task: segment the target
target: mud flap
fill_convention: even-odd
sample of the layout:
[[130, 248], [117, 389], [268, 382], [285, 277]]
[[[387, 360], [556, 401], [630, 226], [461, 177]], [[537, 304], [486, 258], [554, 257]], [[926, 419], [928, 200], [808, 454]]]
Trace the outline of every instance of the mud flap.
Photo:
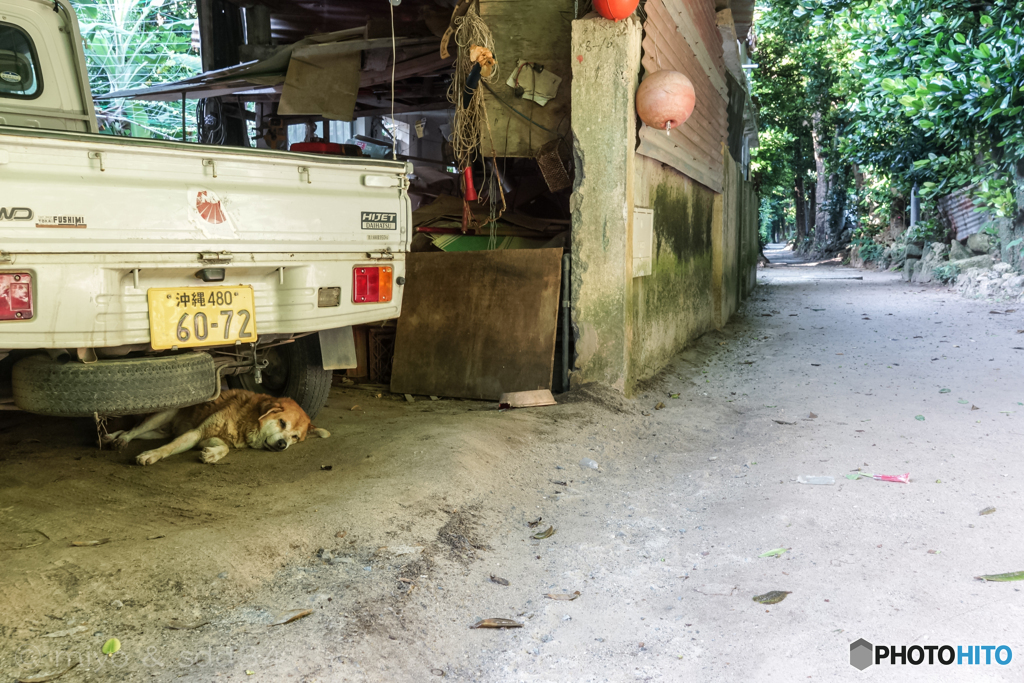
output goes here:
[[328, 370], [337, 370], [354, 368], [358, 366], [353, 330], [351, 326], [326, 330], [318, 332], [323, 362], [323, 369]]

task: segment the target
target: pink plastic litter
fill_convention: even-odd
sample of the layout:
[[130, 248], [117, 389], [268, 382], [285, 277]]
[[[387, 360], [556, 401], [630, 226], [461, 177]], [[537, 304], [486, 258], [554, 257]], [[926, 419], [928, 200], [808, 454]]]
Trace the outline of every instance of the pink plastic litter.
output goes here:
[[909, 472], [901, 475], [872, 475], [872, 478], [876, 480], [897, 483], [901, 483], [908, 484], [910, 475]]

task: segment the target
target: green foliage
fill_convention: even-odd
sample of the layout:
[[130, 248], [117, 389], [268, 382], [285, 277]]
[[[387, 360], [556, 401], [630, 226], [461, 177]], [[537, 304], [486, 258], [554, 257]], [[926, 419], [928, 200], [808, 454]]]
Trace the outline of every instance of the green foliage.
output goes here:
[[926, 245], [933, 242], [945, 242], [947, 237], [947, 230], [934, 219], [922, 219], [907, 231], [906, 238], [906, 242], [911, 243], [924, 242]]
[[858, 253], [861, 259], [865, 262], [871, 262], [879, 260], [886, 248], [884, 245], [874, 242], [868, 242], [860, 245]]
[[827, 27], [856, 47], [851, 86], [856, 92], [849, 105], [850, 118], [844, 150], [855, 161], [890, 169], [904, 186], [921, 180], [922, 198], [933, 199], [970, 184], [977, 203], [999, 216], [1012, 216], [1018, 209], [1014, 194], [1014, 163], [1024, 157], [1024, 127], [1020, 116], [1024, 108], [1024, 71], [1021, 66], [1024, 49], [1024, 5], [1013, 0], [969, 3], [958, 0], [802, 0], [802, 11], [816, 24]]
[[948, 262], [935, 267], [933, 271], [935, 278], [945, 285], [954, 281], [960, 273], [960, 269], [956, 262]]
[[[75, 6], [83, 34], [91, 88], [95, 95], [144, 87], [191, 77], [202, 71], [200, 61], [191, 44], [192, 30], [196, 23], [196, 8], [194, 0], [80, 0]], [[97, 114], [102, 132], [118, 135], [182, 139], [181, 103], [118, 100], [97, 100]], [[187, 105], [186, 121], [195, 121], [195, 104], [194, 100]]]

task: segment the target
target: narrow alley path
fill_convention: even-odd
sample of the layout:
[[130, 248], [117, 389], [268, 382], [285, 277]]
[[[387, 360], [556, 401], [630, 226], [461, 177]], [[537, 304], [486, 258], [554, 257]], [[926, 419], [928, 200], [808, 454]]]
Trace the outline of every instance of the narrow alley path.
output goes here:
[[[0, 669], [6, 676], [55, 670], [63, 658], [95, 652], [107, 637], [117, 636], [123, 649], [113, 660], [96, 657], [65, 677], [69, 681], [422, 681], [541, 682], [862, 680], [848, 662], [850, 643], [860, 638], [884, 645], [1010, 645], [1016, 655], [1009, 666], [909, 666], [869, 672], [878, 681], [1019, 681], [1024, 663], [1022, 583], [983, 583], [974, 576], [1024, 570], [1021, 455], [1024, 432], [1024, 319], [1021, 311], [958, 298], [945, 289], [907, 285], [895, 275], [808, 263], [770, 248], [771, 267], [758, 270], [759, 287], [725, 331], [708, 333], [634, 400], [591, 387], [551, 408], [498, 412], [489, 403], [406, 401], [339, 386], [318, 422], [335, 435], [280, 454], [239, 451], [214, 468], [182, 455], [149, 469], [131, 466], [135, 452], [97, 452], [85, 424], [60, 423], [38, 444], [45, 418], [22, 419], [3, 426], [4, 454], [0, 461], [4, 516], [27, 549], [3, 554]], [[511, 618], [524, 626], [507, 630], [469, 629], [479, 618]], [[909, 484], [844, 478], [855, 469], [875, 474], [910, 475]], [[269, 626], [290, 609], [312, 609], [312, 615], [282, 626]], [[791, 591], [779, 604], [759, 604], [751, 598], [772, 591]], [[97, 548], [71, 548], [68, 542], [108, 536], [114, 540]], [[801, 476], [832, 477], [832, 485], [798, 484]], [[599, 463], [596, 471], [579, 465], [584, 457]]]

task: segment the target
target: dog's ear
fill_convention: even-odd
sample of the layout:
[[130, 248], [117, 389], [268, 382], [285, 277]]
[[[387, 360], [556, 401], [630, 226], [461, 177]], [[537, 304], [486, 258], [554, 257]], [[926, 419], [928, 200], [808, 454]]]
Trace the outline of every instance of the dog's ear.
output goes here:
[[325, 439], [331, 436], [330, 432], [325, 429], [316, 427], [311, 425], [308, 431], [309, 435], [317, 436], [317, 437]]
[[267, 399], [261, 402], [258, 406], [259, 411], [262, 413], [258, 419], [261, 423], [266, 418], [277, 413], [283, 412], [283, 408], [278, 400], [272, 397], [268, 397]]

